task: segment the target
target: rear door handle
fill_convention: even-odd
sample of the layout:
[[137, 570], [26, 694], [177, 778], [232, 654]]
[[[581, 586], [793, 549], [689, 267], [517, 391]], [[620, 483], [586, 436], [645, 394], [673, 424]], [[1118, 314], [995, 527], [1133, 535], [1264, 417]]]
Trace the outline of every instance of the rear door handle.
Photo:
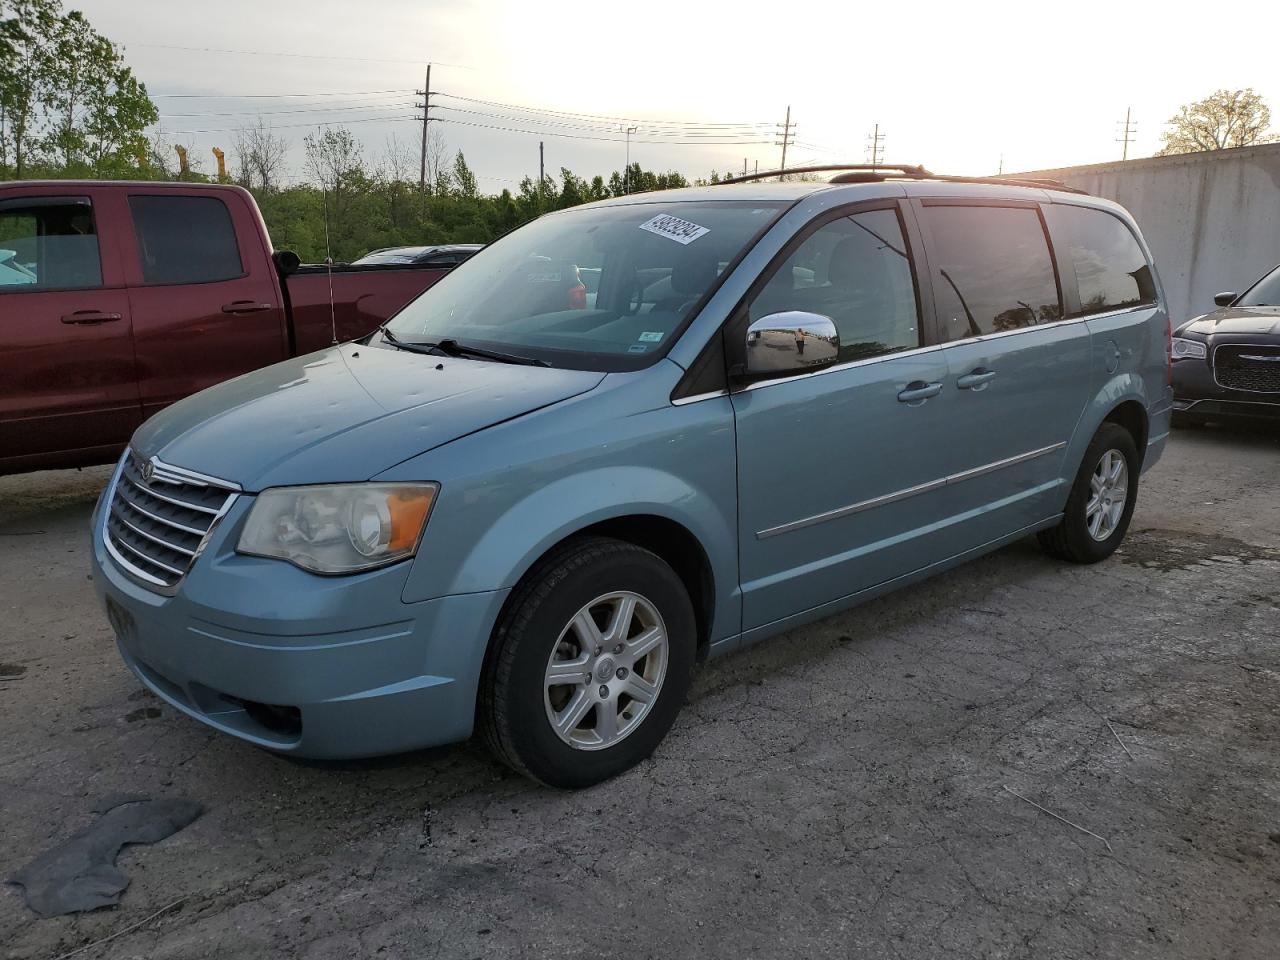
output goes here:
[[235, 314], [261, 312], [270, 310], [274, 308], [273, 304], [247, 300], [242, 300], [224, 304], [221, 308], [222, 312], [230, 314]]
[[84, 325], [95, 325], [110, 322], [114, 322], [122, 320], [122, 314], [105, 312], [94, 310], [81, 310], [61, 317], [61, 322], [65, 324]]
[[968, 374], [958, 378], [956, 382], [958, 388], [963, 389], [980, 390], [996, 376], [996, 372], [985, 368], [980, 367]]
[[898, 401], [906, 403], [918, 403], [941, 394], [942, 384], [938, 382], [912, 381], [897, 395]]

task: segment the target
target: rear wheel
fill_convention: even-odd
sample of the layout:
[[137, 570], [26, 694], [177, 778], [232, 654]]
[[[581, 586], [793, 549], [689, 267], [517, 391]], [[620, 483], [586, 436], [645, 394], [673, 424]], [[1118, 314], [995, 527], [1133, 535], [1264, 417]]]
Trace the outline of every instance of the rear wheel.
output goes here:
[[602, 537], [575, 541], [537, 565], [513, 596], [498, 627], [481, 685], [478, 720], [494, 753], [515, 770], [554, 787], [584, 787], [612, 777], [649, 756], [671, 727], [687, 693], [696, 651], [696, 632], [692, 604], [678, 576], [660, 557], [635, 545]]
[[1051, 555], [1076, 563], [1094, 563], [1106, 558], [1118, 547], [1126, 532], [1135, 506], [1140, 466], [1135, 443], [1130, 433], [1118, 424], [1107, 422], [1102, 425], [1088, 447], [1069, 496], [1062, 520], [1057, 526], [1038, 535], [1040, 543]]

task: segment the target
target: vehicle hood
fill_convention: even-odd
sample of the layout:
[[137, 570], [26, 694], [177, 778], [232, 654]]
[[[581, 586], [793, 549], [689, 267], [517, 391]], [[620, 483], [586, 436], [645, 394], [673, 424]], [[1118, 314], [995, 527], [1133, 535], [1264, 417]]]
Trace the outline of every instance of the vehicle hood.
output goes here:
[[1268, 335], [1280, 338], [1280, 307], [1229, 307], [1209, 313], [1186, 322], [1175, 332], [1179, 335], [1192, 333], [1207, 337], [1211, 336], [1244, 334], [1253, 336]]
[[417, 354], [376, 346], [345, 344], [258, 370], [186, 398], [152, 417], [136, 433], [131, 446], [142, 456], [156, 456], [166, 463], [239, 483], [248, 492], [271, 486], [366, 480], [402, 461], [463, 436], [593, 389], [605, 374]]

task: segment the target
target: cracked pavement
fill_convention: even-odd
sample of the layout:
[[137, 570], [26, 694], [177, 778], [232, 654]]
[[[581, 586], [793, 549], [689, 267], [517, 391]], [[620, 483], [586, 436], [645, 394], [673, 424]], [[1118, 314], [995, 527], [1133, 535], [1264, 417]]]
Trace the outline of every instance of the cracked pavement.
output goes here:
[[1091, 568], [1060, 565], [1026, 541], [931, 580], [702, 667], [681, 719], [653, 759], [614, 781], [577, 794], [546, 790], [505, 771], [475, 743], [375, 761], [315, 764], [285, 760], [205, 729], [144, 692], [120, 662], [87, 578], [87, 518], [108, 468], [0, 478], [0, 876], [90, 822], [103, 798], [124, 794], [195, 799], [207, 810], [194, 824], [154, 846], [127, 848], [117, 862], [132, 882], [117, 909], [38, 921], [14, 886], [0, 886], [0, 958], [53, 958], [124, 930], [180, 899], [170, 910], [78, 957], [138, 958], [722, 957], [1275, 958], [1280, 945], [1280, 430], [1178, 430], [1162, 462], [1145, 477], [1129, 538], [1115, 558]]

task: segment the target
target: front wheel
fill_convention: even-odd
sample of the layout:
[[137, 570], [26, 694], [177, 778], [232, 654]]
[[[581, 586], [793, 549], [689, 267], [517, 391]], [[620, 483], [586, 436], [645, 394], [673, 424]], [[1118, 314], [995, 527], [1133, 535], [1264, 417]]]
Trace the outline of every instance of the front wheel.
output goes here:
[[1118, 424], [1107, 422], [1100, 427], [1087, 449], [1067, 502], [1063, 517], [1057, 526], [1038, 534], [1041, 545], [1053, 556], [1076, 563], [1095, 563], [1108, 557], [1119, 546], [1128, 528], [1136, 500], [1140, 466], [1136, 446], [1130, 433]]
[[624, 771], [650, 755], [672, 725], [687, 693], [696, 652], [696, 630], [691, 601], [679, 577], [659, 556], [632, 544], [604, 538], [579, 539], [541, 562], [513, 594], [496, 632], [481, 684], [478, 721], [494, 753], [515, 770], [551, 786], [571, 788], [592, 785]]

